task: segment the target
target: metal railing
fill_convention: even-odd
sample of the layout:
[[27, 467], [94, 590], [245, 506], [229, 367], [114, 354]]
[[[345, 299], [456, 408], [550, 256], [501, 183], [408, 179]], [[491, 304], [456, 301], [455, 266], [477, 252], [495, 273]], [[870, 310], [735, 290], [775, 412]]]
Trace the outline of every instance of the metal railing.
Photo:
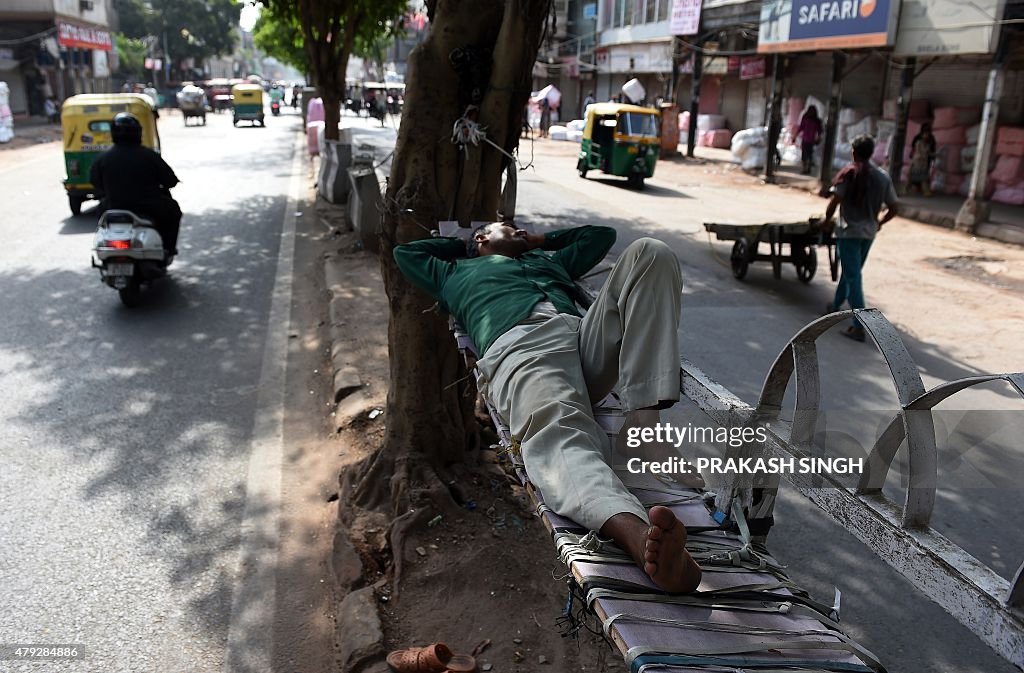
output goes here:
[[[917, 367], [895, 328], [874, 308], [854, 312], [883, 357], [894, 383], [900, 407], [872, 448], [857, 487], [846, 486], [828, 475], [787, 473], [786, 478], [799, 491], [1008, 661], [1024, 669], [1024, 562], [1010, 582], [928, 525], [935, 504], [938, 459], [932, 409], [940, 402], [969, 387], [1002, 380], [1024, 398], [1024, 372], [964, 378], [926, 390]], [[850, 311], [827, 315], [805, 326], [784, 348], [766, 376], [757, 405], [752, 408], [685, 359], [681, 366], [681, 391], [711, 418], [723, 426], [763, 424], [768, 441], [729, 449], [726, 458], [802, 459], [812, 457], [812, 439], [820, 410], [821, 390], [816, 340], [829, 329], [850, 318]], [[737, 475], [719, 489], [715, 509], [728, 514], [735, 498], [747, 509], [748, 518], [771, 517], [779, 480], [771, 475], [755, 489], [752, 475]], [[905, 500], [898, 504], [881, 491], [897, 451], [906, 440], [909, 472]], [[794, 382], [795, 398], [792, 423], [778, 421], [789, 382]]]

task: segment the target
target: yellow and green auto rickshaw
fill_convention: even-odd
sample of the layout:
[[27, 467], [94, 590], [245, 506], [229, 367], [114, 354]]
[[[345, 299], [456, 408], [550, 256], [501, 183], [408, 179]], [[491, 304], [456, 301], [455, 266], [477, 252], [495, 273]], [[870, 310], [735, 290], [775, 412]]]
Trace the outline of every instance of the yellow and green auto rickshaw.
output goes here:
[[264, 127], [263, 89], [260, 85], [251, 83], [243, 83], [232, 86], [233, 125], [237, 126], [238, 122], [242, 120], [247, 120]]
[[64, 148], [66, 175], [64, 182], [72, 215], [80, 214], [84, 200], [98, 198], [90, 181], [91, 166], [97, 157], [113, 145], [110, 133], [111, 122], [116, 114], [126, 112], [136, 116], [142, 127], [142, 145], [160, 152], [160, 143], [155, 110], [149, 97], [141, 94], [127, 93], [111, 94], [81, 94], [70, 97], [63, 103], [61, 118]]
[[600, 170], [611, 175], [627, 177], [631, 186], [642, 189], [646, 178], [652, 177], [659, 152], [660, 137], [659, 130], [659, 113], [656, 109], [624, 104], [603, 103], [589, 105], [577, 167], [580, 176], [585, 178], [589, 169]]

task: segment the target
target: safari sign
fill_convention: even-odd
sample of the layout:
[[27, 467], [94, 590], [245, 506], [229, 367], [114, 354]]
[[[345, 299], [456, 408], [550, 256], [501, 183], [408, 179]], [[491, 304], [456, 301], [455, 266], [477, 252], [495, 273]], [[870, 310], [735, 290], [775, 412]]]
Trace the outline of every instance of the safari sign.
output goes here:
[[762, 4], [758, 49], [760, 53], [889, 46], [893, 45], [900, 0], [767, 0]]

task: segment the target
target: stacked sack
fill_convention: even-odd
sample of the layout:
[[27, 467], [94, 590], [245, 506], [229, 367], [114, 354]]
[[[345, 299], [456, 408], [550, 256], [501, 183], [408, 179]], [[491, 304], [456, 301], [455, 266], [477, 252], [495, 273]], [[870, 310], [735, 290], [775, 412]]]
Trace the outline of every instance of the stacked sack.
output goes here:
[[566, 134], [566, 140], [573, 142], [580, 143], [581, 141], [586, 122], [583, 120], [572, 120], [566, 124], [567, 131]]
[[732, 138], [730, 146], [733, 160], [741, 164], [742, 168], [749, 171], [758, 171], [764, 167], [767, 154], [767, 127], [754, 127], [736, 133]]
[[13, 118], [9, 104], [9, 88], [6, 82], [0, 82], [0, 143], [7, 143], [14, 137], [13, 126]]
[[[936, 145], [936, 158], [932, 168], [931, 187], [933, 192], [951, 195], [958, 194], [962, 186], [967, 180], [962, 159], [962, 152], [968, 144], [967, 129], [980, 121], [980, 108], [941, 107], [935, 109], [932, 130]], [[908, 130], [908, 138], [912, 141], [913, 137]]]
[[[981, 124], [976, 124], [967, 129], [965, 134], [966, 143], [960, 152], [960, 171], [965, 175], [958, 191], [960, 195], [966, 197], [969, 191], [971, 174], [973, 173], [979, 143]], [[987, 171], [991, 171], [995, 165], [995, 158], [993, 154], [990, 159]], [[994, 187], [989, 180], [986, 198], [990, 197]]]
[[678, 128], [681, 136], [686, 134], [688, 132], [690, 115], [690, 111], [685, 111], [678, 114]]
[[726, 129], [726, 119], [723, 115], [702, 114], [697, 117], [697, 145], [706, 147], [725, 148], [729, 148], [732, 137], [732, 133]]
[[998, 129], [995, 149], [996, 161], [995, 167], [989, 175], [989, 184], [992, 191], [991, 200], [1000, 203], [1015, 205], [1024, 205], [1024, 128], [1003, 126]]
[[840, 170], [852, 161], [852, 141], [859, 136], [863, 135], [876, 136], [877, 127], [880, 120], [876, 117], [870, 115], [866, 116], [851, 108], [844, 108], [840, 112], [837, 134], [837, 142], [834, 154], [833, 163], [834, 170]]

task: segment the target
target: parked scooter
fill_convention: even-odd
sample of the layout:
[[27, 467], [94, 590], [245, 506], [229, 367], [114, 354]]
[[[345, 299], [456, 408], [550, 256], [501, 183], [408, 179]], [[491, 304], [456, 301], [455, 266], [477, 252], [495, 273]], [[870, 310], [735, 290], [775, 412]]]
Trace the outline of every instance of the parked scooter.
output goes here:
[[273, 116], [280, 116], [280, 109], [281, 105], [279, 101], [273, 100], [270, 105], [271, 112]]
[[100, 216], [94, 240], [94, 256], [92, 267], [100, 269], [101, 281], [117, 291], [123, 304], [127, 307], [135, 307], [141, 303], [143, 287], [166, 275], [168, 266], [173, 258], [165, 252], [161, 237], [151, 221], [140, 217], [128, 210], [108, 210]]

